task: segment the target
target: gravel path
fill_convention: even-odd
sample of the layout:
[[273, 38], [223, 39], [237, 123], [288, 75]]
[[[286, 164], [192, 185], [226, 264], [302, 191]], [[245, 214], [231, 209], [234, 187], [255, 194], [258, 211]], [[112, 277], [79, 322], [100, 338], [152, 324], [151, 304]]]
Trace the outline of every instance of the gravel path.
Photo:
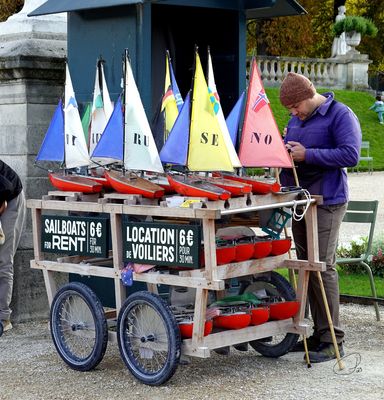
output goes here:
[[[230, 356], [221, 356], [215, 353], [208, 359], [191, 358], [191, 364], [179, 366], [173, 378], [166, 384], [160, 387], [150, 387], [137, 382], [125, 367], [120, 357], [116, 344], [109, 344], [105, 357], [95, 370], [83, 373], [69, 369], [59, 357], [53, 345], [46, 320], [19, 324], [0, 338], [0, 400], [23, 400], [90, 399], [94, 400], [117, 399], [165, 399], [169, 400], [204, 399], [297, 400], [323, 400], [327, 398], [378, 400], [383, 399], [384, 387], [384, 321], [376, 322], [373, 306], [341, 305], [341, 319], [347, 333], [345, 347], [346, 356], [344, 362], [346, 367], [342, 375], [333, 361], [314, 365], [311, 369], [307, 368], [300, 353], [291, 353], [278, 359], [266, 359], [253, 350], [240, 352], [231, 348]], [[372, 175], [362, 173], [349, 175], [351, 199], [378, 199], [384, 205], [384, 172], [376, 172]], [[364, 235], [357, 226], [342, 234], [342, 241]], [[376, 234], [384, 234], [383, 206], [380, 206]]]
[[333, 361], [314, 365], [309, 370], [305, 365], [302, 353], [291, 353], [278, 359], [268, 359], [261, 356], [253, 350], [242, 352], [232, 349], [230, 356], [221, 356], [215, 353], [208, 359], [191, 358], [191, 364], [179, 366], [173, 378], [166, 384], [160, 387], [150, 387], [137, 382], [125, 367], [118, 352], [117, 345], [109, 344], [105, 357], [95, 370], [84, 373], [75, 371], [65, 366], [57, 354], [51, 340], [46, 321], [19, 324], [11, 331], [4, 334], [0, 340], [0, 400], [33, 400], [74, 399], [78, 400], [133, 399], [163, 399], [171, 400], [194, 399], [215, 399], [286, 400], [290, 399], [311, 400], [322, 400], [336, 397], [351, 400], [379, 400], [383, 398], [384, 388], [384, 323], [375, 321], [373, 306], [349, 305], [342, 305], [341, 310], [342, 321], [347, 333], [345, 348], [345, 375], [342, 375]]

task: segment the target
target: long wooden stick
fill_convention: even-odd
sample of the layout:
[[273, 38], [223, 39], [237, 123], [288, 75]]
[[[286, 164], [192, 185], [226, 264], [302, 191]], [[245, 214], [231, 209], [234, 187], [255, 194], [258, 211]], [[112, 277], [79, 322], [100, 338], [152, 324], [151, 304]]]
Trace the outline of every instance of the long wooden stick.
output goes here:
[[[337, 342], [332, 319], [327, 298], [321, 274], [321, 271], [317, 271], [317, 275], [321, 291], [325, 309], [328, 322], [331, 334], [332, 340], [335, 350], [338, 365], [340, 370], [344, 369], [344, 366], [341, 360], [340, 354]], [[292, 162], [293, 168], [293, 172], [296, 185], [300, 186], [294, 162], [292, 157], [292, 153], [290, 151], [290, 157]], [[304, 343], [304, 347], [306, 347], [305, 345]]]
[[[304, 333], [303, 336], [303, 340], [305, 355], [306, 363], [308, 368], [311, 368], [311, 363], [309, 358], [309, 354], [306, 335]], [[295, 272], [293, 269], [289, 269], [289, 276], [294, 288], [295, 292], [297, 291], [297, 286]], [[280, 184], [279, 174], [277, 168], [275, 176], [278, 183]], [[284, 233], [286, 237], [288, 237], [287, 228], [285, 224], [284, 226]], [[292, 259], [292, 253], [290, 248], [288, 254], [289, 255], [289, 259]], [[292, 165], [293, 161], [291, 156]]]

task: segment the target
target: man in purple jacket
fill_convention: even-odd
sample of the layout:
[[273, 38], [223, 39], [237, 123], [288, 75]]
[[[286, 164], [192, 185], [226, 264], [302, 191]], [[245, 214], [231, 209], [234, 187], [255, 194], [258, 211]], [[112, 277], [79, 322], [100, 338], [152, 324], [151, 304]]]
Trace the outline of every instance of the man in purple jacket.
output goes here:
[[[295, 165], [300, 186], [308, 190], [311, 194], [323, 196], [323, 204], [317, 207], [318, 221], [319, 258], [326, 263], [326, 271], [321, 273], [328, 301], [340, 354], [344, 354], [342, 343], [344, 336], [339, 319], [339, 293], [338, 276], [335, 266], [337, 244], [340, 226], [347, 208], [348, 198], [348, 187], [346, 167], [352, 167], [358, 164], [362, 136], [359, 121], [351, 109], [345, 105], [334, 100], [333, 93], [318, 94], [311, 81], [302, 75], [290, 72], [283, 81], [280, 92], [280, 102], [291, 112], [291, 118], [288, 124], [285, 139], [286, 146], [290, 152]], [[336, 358], [335, 351], [323, 302], [317, 275], [312, 272], [309, 279], [308, 296], [312, 318], [314, 323], [314, 331], [307, 341], [310, 359], [313, 363], [326, 361]], [[292, 222], [292, 228], [298, 259], [307, 259], [307, 249], [305, 220]], [[297, 184], [291, 169], [283, 169], [280, 175], [282, 185], [289, 186]], [[304, 349], [303, 343], [299, 341], [294, 350], [299, 351]]]

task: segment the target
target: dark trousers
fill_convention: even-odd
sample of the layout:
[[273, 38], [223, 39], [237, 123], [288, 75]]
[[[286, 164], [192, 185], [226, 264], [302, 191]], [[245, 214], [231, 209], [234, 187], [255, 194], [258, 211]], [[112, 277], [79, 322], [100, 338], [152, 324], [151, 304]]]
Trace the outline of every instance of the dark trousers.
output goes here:
[[[319, 260], [326, 263], [326, 271], [321, 272], [322, 278], [335, 331], [336, 338], [338, 343], [342, 342], [344, 337], [344, 333], [340, 326], [339, 315], [339, 291], [338, 274], [336, 270], [336, 252], [340, 227], [342, 221], [347, 208], [347, 203], [343, 204], [317, 207], [318, 236], [319, 242]], [[323, 342], [331, 343], [332, 339], [320, 287], [318, 277], [316, 272], [311, 272], [309, 277], [308, 296], [309, 303], [314, 325], [314, 331], [313, 335]], [[307, 250], [306, 231], [305, 220], [293, 221], [292, 225], [292, 229], [295, 242], [296, 251], [298, 259], [307, 259]]]

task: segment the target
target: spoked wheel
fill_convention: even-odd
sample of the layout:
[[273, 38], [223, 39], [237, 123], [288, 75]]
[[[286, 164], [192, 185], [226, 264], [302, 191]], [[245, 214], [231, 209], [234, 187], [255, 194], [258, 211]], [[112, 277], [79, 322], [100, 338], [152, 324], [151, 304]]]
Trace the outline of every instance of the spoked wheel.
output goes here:
[[54, 344], [60, 356], [71, 368], [81, 371], [87, 371], [96, 367], [102, 359], [106, 351], [108, 336], [108, 331], [107, 324], [103, 308], [101, 302], [92, 290], [84, 284], [77, 282], [73, 282], [62, 287], [56, 294], [52, 303], [50, 315], [50, 321], [51, 333]]
[[170, 379], [174, 374], [179, 363], [181, 352], [181, 341], [180, 332], [174, 316], [165, 301], [157, 295], [146, 291], [139, 291], [129, 296], [124, 303], [119, 313], [117, 325], [117, 338], [122, 359], [132, 374], [143, 383], [150, 385], [159, 385]]
[[[287, 280], [281, 275], [273, 271], [265, 275], [256, 276], [251, 284], [245, 288], [244, 292], [251, 292], [272, 298], [274, 297], [278, 297], [287, 301], [295, 300], [296, 296], [295, 291]], [[250, 342], [251, 346], [258, 352], [264, 356], [276, 358], [288, 353], [298, 341], [299, 335], [290, 333], [282, 333], [274, 336], [253, 341]]]

